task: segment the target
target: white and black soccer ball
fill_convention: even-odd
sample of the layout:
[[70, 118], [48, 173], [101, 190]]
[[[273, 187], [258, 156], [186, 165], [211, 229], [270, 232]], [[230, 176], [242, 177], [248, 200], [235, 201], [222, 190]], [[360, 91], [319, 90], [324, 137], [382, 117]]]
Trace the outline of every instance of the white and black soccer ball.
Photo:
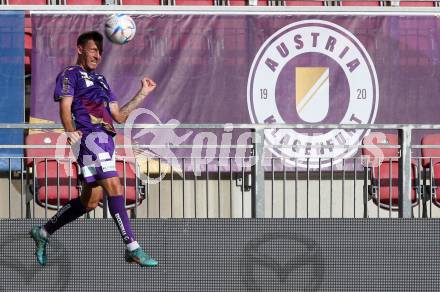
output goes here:
[[105, 32], [110, 41], [114, 43], [122, 45], [127, 43], [132, 40], [135, 35], [136, 31], [136, 26], [134, 20], [128, 15], [121, 13], [111, 15], [106, 21], [105, 26]]

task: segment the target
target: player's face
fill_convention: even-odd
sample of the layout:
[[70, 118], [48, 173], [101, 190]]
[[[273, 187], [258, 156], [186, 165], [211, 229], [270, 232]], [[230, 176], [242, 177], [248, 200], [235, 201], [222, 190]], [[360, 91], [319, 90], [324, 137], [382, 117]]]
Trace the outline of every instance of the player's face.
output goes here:
[[78, 48], [79, 64], [80, 65], [87, 71], [92, 71], [96, 69], [101, 60], [101, 55], [97, 46], [93, 40], [89, 40], [85, 45], [86, 46], [79, 46]]

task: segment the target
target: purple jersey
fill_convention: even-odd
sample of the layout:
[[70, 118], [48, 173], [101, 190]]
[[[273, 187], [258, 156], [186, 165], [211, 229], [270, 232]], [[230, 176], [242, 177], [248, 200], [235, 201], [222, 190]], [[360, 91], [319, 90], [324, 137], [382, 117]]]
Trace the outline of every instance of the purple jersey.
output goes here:
[[72, 113], [75, 121], [76, 129], [86, 134], [94, 132], [100, 132], [104, 131], [113, 136], [116, 134], [112, 121], [109, 107], [109, 103], [116, 102], [116, 98], [109, 86], [103, 75], [98, 74], [93, 71], [89, 72], [85, 71], [82, 67], [77, 65], [67, 67], [57, 76], [54, 97], [55, 102], [61, 100], [63, 96], [73, 96], [72, 109]]

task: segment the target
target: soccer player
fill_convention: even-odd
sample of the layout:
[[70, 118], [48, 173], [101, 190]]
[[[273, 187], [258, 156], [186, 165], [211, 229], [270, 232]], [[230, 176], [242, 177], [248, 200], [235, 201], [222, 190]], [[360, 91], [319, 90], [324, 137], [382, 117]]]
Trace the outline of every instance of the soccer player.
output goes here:
[[104, 76], [94, 72], [102, 58], [103, 37], [99, 32], [91, 31], [80, 35], [77, 40], [77, 65], [67, 67], [57, 76], [54, 96], [54, 100], [59, 103], [60, 117], [69, 142], [73, 147], [75, 153], [75, 146], [79, 147], [77, 161], [81, 168], [84, 181], [81, 196], [70, 201], [65, 205], [43, 226], [36, 226], [31, 229], [30, 234], [36, 244], [36, 256], [38, 264], [43, 265], [47, 264], [46, 247], [49, 241], [49, 236], [66, 224], [71, 222], [97, 207], [102, 191], [100, 187], [104, 189], [108, 196], [108, 207], [126, 246], [125, 257], [126, 262], [136, 263], [142, 266], [157, 266], [158, 262], [144, 252], [135, 239], [126, 210], [122, 187], [115, 166], [114, 142], [113, 137], [117, 134], [111, 122], [124, 123], [131, 112], [139, 106], [146, 97], [155, 89], [156, 85], [154, 81], [148, 78], [142, 78], [140, 90], [125, 106], [120, 107]]

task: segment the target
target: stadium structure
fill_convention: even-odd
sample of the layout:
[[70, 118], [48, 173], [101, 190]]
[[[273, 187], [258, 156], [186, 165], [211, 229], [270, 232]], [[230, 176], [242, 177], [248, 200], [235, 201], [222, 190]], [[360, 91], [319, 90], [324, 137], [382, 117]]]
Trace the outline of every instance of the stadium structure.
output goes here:
[[[440, 281], [437, 275], [440, 214], [440, 87], [440, 1], [194, 0], [1, 0], [0, 13], [0, 291], [439, 291]], [[116, 125], [116, 168], [121, 178], [126, 207], [139, 242], [160, 262], [155, 268], [143, 268], [124, 262], [124, 248], [110, 214], [105, 192], [97, 208], [52, 235], [48, 250], [48, 264], [42, 268], [35, 260], [35, 246], [28, 233], [32, 226], [46, 222], [68, 201], [81, 195], [84, 174], [65, 136], [53, 95], [57, 73], [76, 62], [76, 39], [83, 31], [103, 31], [107, 16], [117, 13], [129, 14], [137, 25], [134, 38], [122, 46], [105, 39], [99, 72], [103, 73], [122, 105], [137, 91], [141, 77], [148, 76], [158, 84], [156, 89], [125, 123]]]

